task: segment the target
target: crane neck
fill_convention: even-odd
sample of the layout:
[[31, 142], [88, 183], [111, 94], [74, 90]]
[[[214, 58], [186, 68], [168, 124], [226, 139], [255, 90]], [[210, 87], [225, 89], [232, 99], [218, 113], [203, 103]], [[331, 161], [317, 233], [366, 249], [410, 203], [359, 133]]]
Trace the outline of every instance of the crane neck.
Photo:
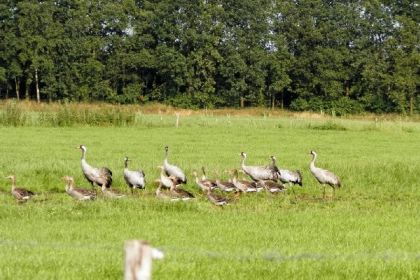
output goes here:
[[128, 167], [128, 160], [125, 160], [124, 163], [125, 168], [127, 169]]
[[312, 154], [312, 158], [313, 157], [311, 162], [310, 163], [310, 168], [313, 169], [317, 167], [315, 167], [315, 163], [317, 156], [317, 154]]
[[82, 149], [82, 153], [81, 160], [85, 160], [86, 154], [86, 150], [84, 149]]

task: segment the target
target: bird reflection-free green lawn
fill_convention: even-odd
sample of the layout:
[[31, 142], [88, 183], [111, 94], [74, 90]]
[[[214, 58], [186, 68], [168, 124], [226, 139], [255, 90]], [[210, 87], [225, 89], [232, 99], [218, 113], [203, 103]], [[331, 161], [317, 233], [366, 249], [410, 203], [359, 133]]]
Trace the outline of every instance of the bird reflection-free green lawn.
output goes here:
[[[284, 278], [307, 279], [331, 278], [370, 279], [420, 279], [420, 151], [420, 125], [416, 123], [375, 123], [348, 120], [320, 121], [255, 117], [208, 117], [200, 116], [182, 117], [180, 128], [173, 127], [173, 117], [143, 116], [144, 120], [131, 127], [79, 127], [63, 128], [41, 127], [0, 127], [0, 279], [121, 279], [123, 272], [123, 243], [129, 239], [144, 239], [165, 252], [165, 258], [153, 263], [153, 278], [158, 279], [277, 279]], [[249, 165], [267, 165], [272, 154], [277, 156], [279, 166], [302, 170], [304, 187], [278, 195], [262, 193], [244, 195], [226, 208], [218, 208], [210, 204], [194, 185], [191, 172], [205, 165], [209, 177], [216, 177], [216, 171], [226, 177], [225, 169], [239, 168], [239, 151], [247, 152]], [[94, 166], [108, 166], [114, 173], [114, 187], [126, 190], [122, 175], [124, 155], [132, 158], [131, 167], [143, 167], [148, 181], [147, 190], [117, 201], [101, 199], [91, 202], [76, 202], [64, 193], [64, 183], [60, 178], [65, 175], [75, 176], [76, 185], [88, 187], [80, 168], [80, 150], [74, 149], [79, 143], [87, 146], [87, 161]], [[163, 202], [155, 198], [153, 180], [157, 179], [159, 172], [156, 167], [163, 161], [163, 146], [170, 146], [170, 161], [184, 168], [189, 181], [186, 187], [197, 195], [196, 200], [185, 203]], [[343, 188], [336, 192], [336, 199], [322, 199], [322, 190], [310, 173], [308, 167], [311, 148], [318, 152], [318, 166], [332, 170], [341, 177]], [[17, 204], [10, 194], [10, 182], [3, 177], [16, 173], [18, 184], [39, 193], [29, 203]]]

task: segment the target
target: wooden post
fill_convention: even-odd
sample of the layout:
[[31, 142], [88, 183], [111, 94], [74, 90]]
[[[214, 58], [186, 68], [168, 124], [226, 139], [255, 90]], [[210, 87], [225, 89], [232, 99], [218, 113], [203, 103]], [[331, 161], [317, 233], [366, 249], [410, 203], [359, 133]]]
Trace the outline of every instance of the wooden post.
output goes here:
[[179, 122], [180, 114], [178, 113], [176, 113], [176, 128], [180, 127], [179, 126]]
[[152, 248], [148, 242], [139, 240], [130, 240], [125, 242], [125, 265], [124, 280], [150, 280], [152, 272], [152, 259], [161, 259], [165, 256], [162, 252], [154, 248]]

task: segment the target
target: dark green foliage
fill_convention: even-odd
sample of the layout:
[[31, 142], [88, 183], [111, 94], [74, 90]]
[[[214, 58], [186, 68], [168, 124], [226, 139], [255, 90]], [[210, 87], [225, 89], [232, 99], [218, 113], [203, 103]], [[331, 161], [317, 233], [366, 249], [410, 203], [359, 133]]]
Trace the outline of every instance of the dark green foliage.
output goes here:
[[253, 0], [249, 1], [228, 0], [197, 1], [175, 0], [145, 1], [31, 1], [3, 1], [0, 7], [0, 98], [21, 98], [55, 101], [103, 101], [112, 103], [137, 104], [150, 101], [166, 103], [180, 107], [199, 108], [258, 106], [287, 108], [300, 111], [304, 110], [321, 111], [336, 115], [352, 114], [364, 111], [412, 114], [420, 111], [419, 94], [420, 83], [419, 24], [420, 7], [416, 1], [324, 1], [320, 0], [284, 1]]

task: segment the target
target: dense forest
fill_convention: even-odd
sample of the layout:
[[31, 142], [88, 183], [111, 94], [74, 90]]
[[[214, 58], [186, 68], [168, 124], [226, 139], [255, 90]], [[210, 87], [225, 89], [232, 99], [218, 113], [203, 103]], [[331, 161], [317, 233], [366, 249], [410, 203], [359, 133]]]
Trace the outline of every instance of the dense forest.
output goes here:
[[40, 101], [101, 101], [117, 103], [143, 103], [152, 101], [193, 108], [206, 108], [250, 106], [280, 107], [295, 110], [318, 110], [333, 111], [339, 114], [362, 112], [395, 112], [408, 114], [420, 112], [420, 4], [416, 1], [369, 0], [365, 1], [275, 0], [160, 0], [112, 0], [84, 1], [80, 0], [24, 1], [2, 0], [0, 4], [0, 98], [34, 99]]

